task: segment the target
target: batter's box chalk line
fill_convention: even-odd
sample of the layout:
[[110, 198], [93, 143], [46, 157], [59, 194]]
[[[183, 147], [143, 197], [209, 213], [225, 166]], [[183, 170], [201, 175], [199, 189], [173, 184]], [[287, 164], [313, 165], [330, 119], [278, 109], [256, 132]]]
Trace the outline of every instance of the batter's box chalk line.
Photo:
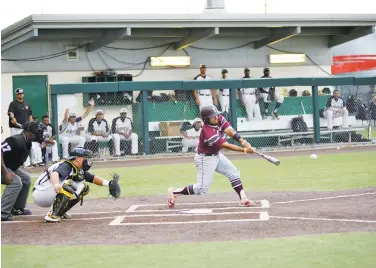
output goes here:
[[[260, 208], [267, 209], [265, 208], [270, 208], [270, 202], [267, 200], [256, 200], [255, 202], [260, 204], [260, 206], [252, 207], [241, 206], [238, 201], [225, 201], [217, 202], [206, 202], [184, 203], [179, 203], [179, 205], [183, 206], [190, 205], [194, 206], [197, 205], [201, 206], [205, 205], [205, 207], [201, 207], [201, 209], [213, 209], [220, 210], [246, 208], [244, 209]], [[165, 203], [163, 204], [148, 204], [132, 205], [125, 211], [128, 212], [135, 212], [139, 213], [146, 212], [167, 211], [171, 211], [171, 209], [167, 209], [167, 204]], [[142, 209], [145, 207], [160, 207], [158, 206], [162, 207], [162, 209], [152, 209], [154, 210]], [[216, 204], [227, 204], [230, 206], [226, 207], [215, 207]], [[193, 208], [180, 208], [180, 210], [195, 209]], [[234, 204], [238, 204], [238, 206], [234, 206]], [[164, 209], [165, 206], [166, 209]]]
[[297, 220], [302, 220], [321, 221], [330, 221], [343, 222], [347, 222], [364, 223], [376, 223], [376, 220], [370, 220], [352, 219], [344, 219], [326, 218], [317, 218], [301, 217], [297, 217], [279, 216], [269, 216], [269, 218], [274, 219], [278, 219]]
[[[110, 226], [135, 226], [156, 225], [166, 225], [189, 224], [214, 223], [223, 223], [242, 222], [269, 221], [269, 213], [266, 211], [256, 212], [252, 212], [248, 211], [246, 212], [220, 212], [216, 213], [194, 214], [151, 214], [133, 215], [129, 215], [117, 216], [114, 220], [109, 223]], [[191, 221], [191, 220], [175, 222], [136, 222], [138, 223], [130, 222], [126, 222], [126, 218], [159, 217], [171, 217], [175, 216], [184, 217], [188, 218], [194, 216], [201, 216], [224, 215], [239, 215], [243, 214], [258, 214], [259, 216], [258, 218], [240, 219], [235, 219], [237, 218], [232, 219], [214, 220], [202, 220], [204, 221], [195, 220]]]

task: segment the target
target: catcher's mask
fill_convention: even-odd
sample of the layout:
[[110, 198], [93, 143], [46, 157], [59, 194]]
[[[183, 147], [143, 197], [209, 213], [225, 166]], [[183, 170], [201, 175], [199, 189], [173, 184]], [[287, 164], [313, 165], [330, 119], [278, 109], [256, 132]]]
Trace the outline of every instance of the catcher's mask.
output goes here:
[[76, 148], [72, 150], [69, 156], [69, 160], [72, 160], [78, 157], [84, 157], [83, 163], [82, 164], [82, 168], [84, 171], [88, 171], [91, 167], [93, 163], [92, 159], [91, 159], [93, 156], [93, 154], [91, 150], [85, 149], [81, 147], [76, 147]]

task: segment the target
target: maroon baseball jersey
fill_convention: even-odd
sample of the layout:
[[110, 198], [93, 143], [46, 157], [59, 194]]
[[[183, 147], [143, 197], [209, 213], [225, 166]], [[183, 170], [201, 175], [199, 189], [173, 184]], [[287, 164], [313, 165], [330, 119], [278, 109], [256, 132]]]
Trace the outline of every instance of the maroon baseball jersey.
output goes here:
[[198, 148], [198, 153], [203, 154], [217, 154], [221, 149], [221, 145], [227, 140], [223, 137], [225, 136], [224, 130], [230, 126], [229, 122], [221, 115], [219, 115], [218, 118], [218, 124], [215, 126], [209, 125], [204, 123], [203, 127], [200, 134]]

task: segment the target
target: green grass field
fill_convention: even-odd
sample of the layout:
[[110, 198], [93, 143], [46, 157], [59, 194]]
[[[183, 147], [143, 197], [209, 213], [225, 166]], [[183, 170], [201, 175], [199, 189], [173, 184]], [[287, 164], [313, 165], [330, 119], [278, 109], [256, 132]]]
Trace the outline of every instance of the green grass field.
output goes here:
[[[376, 152], [340, 154], [320, 154], [317, 160], [311, 160], [308, 155], [304, 156], [285, 157], [281, 158], [281, 166], [277, 167], [262, 159], [238, 160], [233, 162], [240, 170], [243, 183], [248, 191], [291, 191], [306, 190], [319, 191], [349, 189], [376, 186]], [[95, 174], [108, 179], [110, 173], [116, 172], [120, 174], [120, 181], [122, 188], [122, 196], [132, 196], [165, 195], [169, 186], [184, 186], [190, 183], [194, 183], [196, 179], [196, 170], [193, 162], [185, 164], [175, 164], [160, 166], [139, 166], [113, 169], [96, 169], [90, 170]], [[232, 190], [228, 181], [224, 176], [216, 173], [210, 192], [231, 192]], [[108, 188], [94, 185], [90, 185], [90, 193], [88, 198], [101, 198], [108, 197]], [[30, 193], [28, 202], [34, 202]], [[34, 185], [35, 179], [31, 181]]]
[[[76, 246], [72, 247], [42, 246], [2, 246], [2, 267], [119, 267], [237, 267], [241, 265], [247, 267], [373, 267], [376, 262], [376, 233], [347, 233], [345, 234], [336, 234], [242, 241], [157, 245], [101, 246]], [[233, 161], [241, 171], [242, 179], [247, 191], [297, 191], [301, 190], [320, 191], [360, 188], [376, 186], [376, 152], [363, 152], [361, 153], [322, 155], [315, 161], [306, 156], [280, 158], [282, 166], [276, 167], [261, 159], [243, 160]], [[165, 195], [169, 186], [183, 186], [195, 181], [195, 167], [193, 162], [188, 164], [157, 166], [127, 167], [125, 168], [92, 170], [97, 175], [107, 178], [109, 173], [117, 172], [121, 174], [122, 196], [130, 196]], [[233, 192], [226, 178], [216, 174], [210, 192]], [[108, 197], [108, 188], [92, 185], [89, 198], [99, 198]]]
[[13, 267], [33, 267], [38, 268], [51, 267], [58, 268], [72, 267], [89, 268], [126, 267], [134, 268], [149, 267], [157, 268], [184, 267], [250, 267], [254, 268], [263, 267], [273, 268], [278, 267], [285, 268], [320, 267], [337, 268], [350, 267], [373, 268], [376, 262], [375, 252], [376, 244], [376, 233], [342, 233], [323, 235], [280, 238], [245, 241], [233, 241], [209, 243], [198, 243], [155, 245], [103, 246], [8, 246], [2, 247], [2, 267], [6, 268]]

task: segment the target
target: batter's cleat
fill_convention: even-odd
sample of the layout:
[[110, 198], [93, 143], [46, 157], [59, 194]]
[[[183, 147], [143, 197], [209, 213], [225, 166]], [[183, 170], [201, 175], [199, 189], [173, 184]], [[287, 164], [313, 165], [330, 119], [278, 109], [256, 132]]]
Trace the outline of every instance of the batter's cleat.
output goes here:
[[72, 219], [72, 216], [70, 214], [66, 213], [65, 213], [60, 217], [63, 219]]
[[45, 222], [59, 222], [61, 221], [61, 217], [53, 215], [52, 214], [50, 211], [45, 217], [44, 220], [45, 218]]
[[171, 186], [168, 190], [168, 205], [170, 209], [174, 208], [175, 204], [177, 198], [174, 196], [173, 192], [174, 188], [172, 187]]
[[241, 200], [240, 204], [241, 206], [250, 207], [255, 207], [256, 205], [256, 203], [251, 200], [247, 198], [245, 198]]

